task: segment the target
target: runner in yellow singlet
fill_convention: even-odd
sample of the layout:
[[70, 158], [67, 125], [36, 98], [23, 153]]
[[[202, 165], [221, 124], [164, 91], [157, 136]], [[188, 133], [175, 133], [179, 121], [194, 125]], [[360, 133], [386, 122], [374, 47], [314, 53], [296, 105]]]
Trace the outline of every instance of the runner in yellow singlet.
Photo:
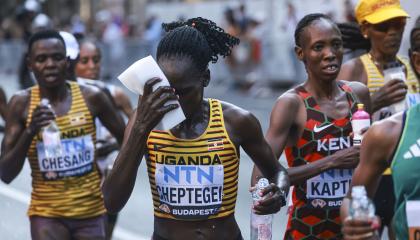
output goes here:
[[[372, 103], [373, 121], [382, 120], [398, 112], [397, 105], [403, 100], [405, 103], [405, 109], [412, 106], [420, 102], [420, 86], [413, 72], [408, 60], [403, 57], [397, 55], [399, 50], [408, 14], [401, 8], [399, 0], [360, 0], [355, 9], [355, 14], [364, 38], [369, 40], [370, 44], [370, 48], [369, 52], [357, 58], [352, 59], [344, 64], [337, 79], [362, 82], [368, 87], [371, 95]], [[393, 215], [393, 207], [395, 199], [392, 191], [389, 191], [393, 186], [389, 168], [384, 173], [374, 199], [378, 215], [382, 218], [383, 226], [388, 226], [388, 230], [392, 230], [390, 225]], [[384, 73], [384, 67], [390, 63], [396, 63], [402, 65], [404, 69], [405, 81], [401, 81], [401, 79], [392, 79], [385, 82]], [[389, 231], [389, 235], [394, 235]]]
[[[367, 190], [368, 196], [372, 197], [379, 189], [378, 184], [381, 174], [386, 168], [391, 167], [395, 186], [394, 189], [387, 189], [390, 191], [395, 192], [397, 200], [395, 206], [387, 206], [395, 209], [395, 215], [392, 222], [395, 230], [395, 236], [390, 236], [390, 239], [418, 239], [418, 234], [420, 231], [420, 221], [412, 221], [418, 219], [418, 212], [411, 206], [419, 206], [420, 197], [418, 184], [420, 179], [418, 174], [419, 170], [420, 146], [420, 134], [419, 127], [420, 105], [418, 104], [404, 112], [397, 114], [387, 119], [374, 124], [365, 135], [361, 150], [361, 158], [360, 163], [353, 176], [352, 185], [364, 185]], [[343, 233], [345, 239], [371, 239], [376, 229], [374, 221], [354, 220], [348, 218], [349, 199], [345, 199], [341, 211], [344, 224]], [[418, 76], [420, 72], [420, 22], [418, 22], [412, 30], [410, 36], [410, 56], [413, 69]], [[413, 215], [408, 217], [407, 214]]]
[[[2, 146], [0, 160], [0, 176], [3, 182], [9, 183], [18, 175], [22, 168], [26, 157], [28, 157], [32, 173], [32, 188], [31, 201], [28, 212], [31, 228], [31, 235], [33, 240], [66, 239], [105, 239], [105, 221], [103, 199], [100, 189], [100, 174], [97, 167], [95, 155], [95, 130], [94, 119], [98, 117], [121, 143], [123, 137], [124, 123], [117, 115], [115, 109], [103, 92], [96, 88], [67, 81], [65, 77], [67, 64], [65, 44], [63, 39], [57, 31], [40, 31], [30, 38], [28, 46], [28, 66], [33, 72], [39, 84], [31, 88], [16, 93], [10, 100], [6, 122], [6, 130]], [[54, 119], [60, 131], [61, 147], [61, 155], [52, 157], [46, 155], [41, 132], [42, 128], [50, 124]], [[39, 105], [42, 98], [48, 98], [50, 106]]]
[[[226, 33], [212, 21], [201, 18], [194, 18], [186, 21], [163, 24], [167, 33], [160, 42], [157, 51], [157, 61], [172, 87], [160, 87], [152, 91], [153, 85], [161, 80], [154, 78], [147, 81], [137, 109], [131, 118], [127, 127], [123, 144], [112, 171], [106, 179], [103, 188], [105, 204], [109, 211], [114, 212], [121, 210], [131, 195], [136, 179], [137, 172], [143, 156], [146, 161], [153, 200], [154, 212], [154, 231], [152, 239], [156, 240], [165, 239], [177, 240], [194, 239], [223, 239], [230, 240], [243, 239], [234, 216], [234, 212], [238, 188], [239, 148], [242, 147], [272, 184], [263, 191], [267, 198], [254, 207], [257, 214], [265, 214], [277, 212], [285, 203], [284, 195], [281, 190], [285, 191], [289, 188], [287, 173], [276, 160], [271, 149], [265, 140], [258, 120], [250, 113], [236, 106], [219, 100], [204, 98], [204, 88], [209, 85], [210, 77], [209, 62], [215, 63], [219, 56], [229, 56], [232, 47], [238, 44], [238, 40]], [[164, 114], [180, 106], [186, 116], [186, 120], [169, 130], [161, 131], [154, 129]], [[180, 105], [174, 104], [165, 105], [166, 101], [179, 99]]]

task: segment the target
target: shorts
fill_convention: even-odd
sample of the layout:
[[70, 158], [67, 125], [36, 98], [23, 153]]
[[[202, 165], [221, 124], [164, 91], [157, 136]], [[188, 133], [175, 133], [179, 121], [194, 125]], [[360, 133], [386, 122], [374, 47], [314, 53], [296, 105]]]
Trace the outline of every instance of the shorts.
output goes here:
[[32, 240], [53, 240], [57, 239], [64, 240], [106, 240], [105, 226], [106, 220], [106, 215], [100, 215], [100, 216], [84, 219], [58, 218], [48, 217], [34, 216], [30, 216], [30, 224], [31, 234]]
[[383, 175], [380, 182], [374, 198], [374, 202], [376, 209], [376, 214], [380, 217], [382, 222], [381, 226], [391, 226], [392, 220], [394, 214], [395, 198], [394, 191], [393, 180], [391, 175]]
[[[152, 240], [170, 240], [165, 238], [164, 238], [160, 236], [155, 233], [153, 233], [153, 235], [151, 239]], [[235, 238], [231, 240], [244, 240], [240, 232], [239, 235]]]

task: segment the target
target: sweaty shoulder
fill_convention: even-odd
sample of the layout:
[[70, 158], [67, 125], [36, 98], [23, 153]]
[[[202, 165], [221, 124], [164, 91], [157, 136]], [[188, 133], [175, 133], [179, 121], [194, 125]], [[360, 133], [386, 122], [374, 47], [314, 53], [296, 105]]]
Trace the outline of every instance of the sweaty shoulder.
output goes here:
[[362, 95], [369, 95], [369, 90], [366, 85], [360, 82], [351, 81], [339, 80], [339, 82], [343, 83], [349, 87], [352, 91], [352, 92], [356, 93], [359, 97]]
[[221, 101], [220, 101], [222, 106], [223, 114], [225, 121], [232, 122], [234, 122], [238, 124], [248, 121], [254, 118], [256, 118], [250, 112], [235, 105], [227, 102]]
[[21, 116], [22, 119], [26, 119], [28, 112], [30, 101], [30, 89], [26, 89], [17, 92], [13, 95], [8, 104], [8, 111], [14, 116]]
[[95, 117], [98, 113], [97, 109], [103, 102], [107, 100], [107, 98], [105, 94], [102, 90], [95, 86], [90, 84], [79, 83], [80, 89], [85, 100], [88, 108]]
[[278, 98], [275, 103], [275, 107], [280, 104], [284, 104], [290, 107], [295, 108], [299, 107], [299, 106], [302, 102], [301, 98], [298, 93], [295, 89], [290, 89], [284, 93], [279, 97]]
[[360, 82], [364, 84], [367, 84], [367, 76], [365, 71], [364, 66], [359, 56], [356, 58], [350, 59], [350, 60], [344, 63], [341, 67], [340, 72], [337, 78], [338, 80], [355, 81]]
[[261, 127], [259, 122], [257, 118], [250, 112], [237, 106], [233, 105], [233, 104], [221, 101], [225, 125], [230, 138], [236, 145], [241, 145], [245, 139], [252, 136], [253, 134], [257, 134], [261, 131]]

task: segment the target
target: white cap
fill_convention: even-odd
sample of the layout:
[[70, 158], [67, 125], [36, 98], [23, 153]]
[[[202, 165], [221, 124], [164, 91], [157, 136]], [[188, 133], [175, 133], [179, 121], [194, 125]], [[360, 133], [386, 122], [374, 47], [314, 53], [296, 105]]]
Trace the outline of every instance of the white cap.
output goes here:
[[64, 31], [59, 31], [60, 35], [63, 37], [66, 47], [66, 56], [68, 57], [72, 60], [74, 60], [78, 57], [79, 53], [79, 45], [76, 39], [73, 35], [69, 33]]
[[40, 13], [33, 19], [32, 24], [32, 29], [47, 28], [49, 29], [52, 28], [52, 23], [50, 18], [46, 15], [42, 13]]

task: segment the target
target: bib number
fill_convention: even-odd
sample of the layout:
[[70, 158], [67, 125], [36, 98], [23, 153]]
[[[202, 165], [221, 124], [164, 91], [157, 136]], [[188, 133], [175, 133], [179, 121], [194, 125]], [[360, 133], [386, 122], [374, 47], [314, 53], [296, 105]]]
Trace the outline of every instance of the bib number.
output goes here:
[[324, 172], [319, 175], [307, 180], [306, 187], [307, 199], [307, 203], [309, 207], [316, 208], [338, 208], [342, 205], [342, 200], [345, 196], [349, 188], [351, 181], [353, 169], [333, 169]]
[[217, 214], [222, 204], [223, 193], [224, 171], [223, 165], [168, 165], [156, 163], [156, 167], [155, 178], [157, 191], [159, 195], [160, 201], [159, 209], [164, 212], [172, 215], [179, 219], [207, 219], [209, 216]]
[[45, 147], [43, 142], [37, 142], [36, 149], [37, 147], [38, 165], [43, 177], [46, 180], [55, 180], [67, 177], [71, 177], [85, 175], [93, 170], [94, 156], [94, 146], [92, 138], [90, 135], [85, 135], [80, 137], [64, 139], [61, 140], [62, 155], [52, 157], [46, 156]]

